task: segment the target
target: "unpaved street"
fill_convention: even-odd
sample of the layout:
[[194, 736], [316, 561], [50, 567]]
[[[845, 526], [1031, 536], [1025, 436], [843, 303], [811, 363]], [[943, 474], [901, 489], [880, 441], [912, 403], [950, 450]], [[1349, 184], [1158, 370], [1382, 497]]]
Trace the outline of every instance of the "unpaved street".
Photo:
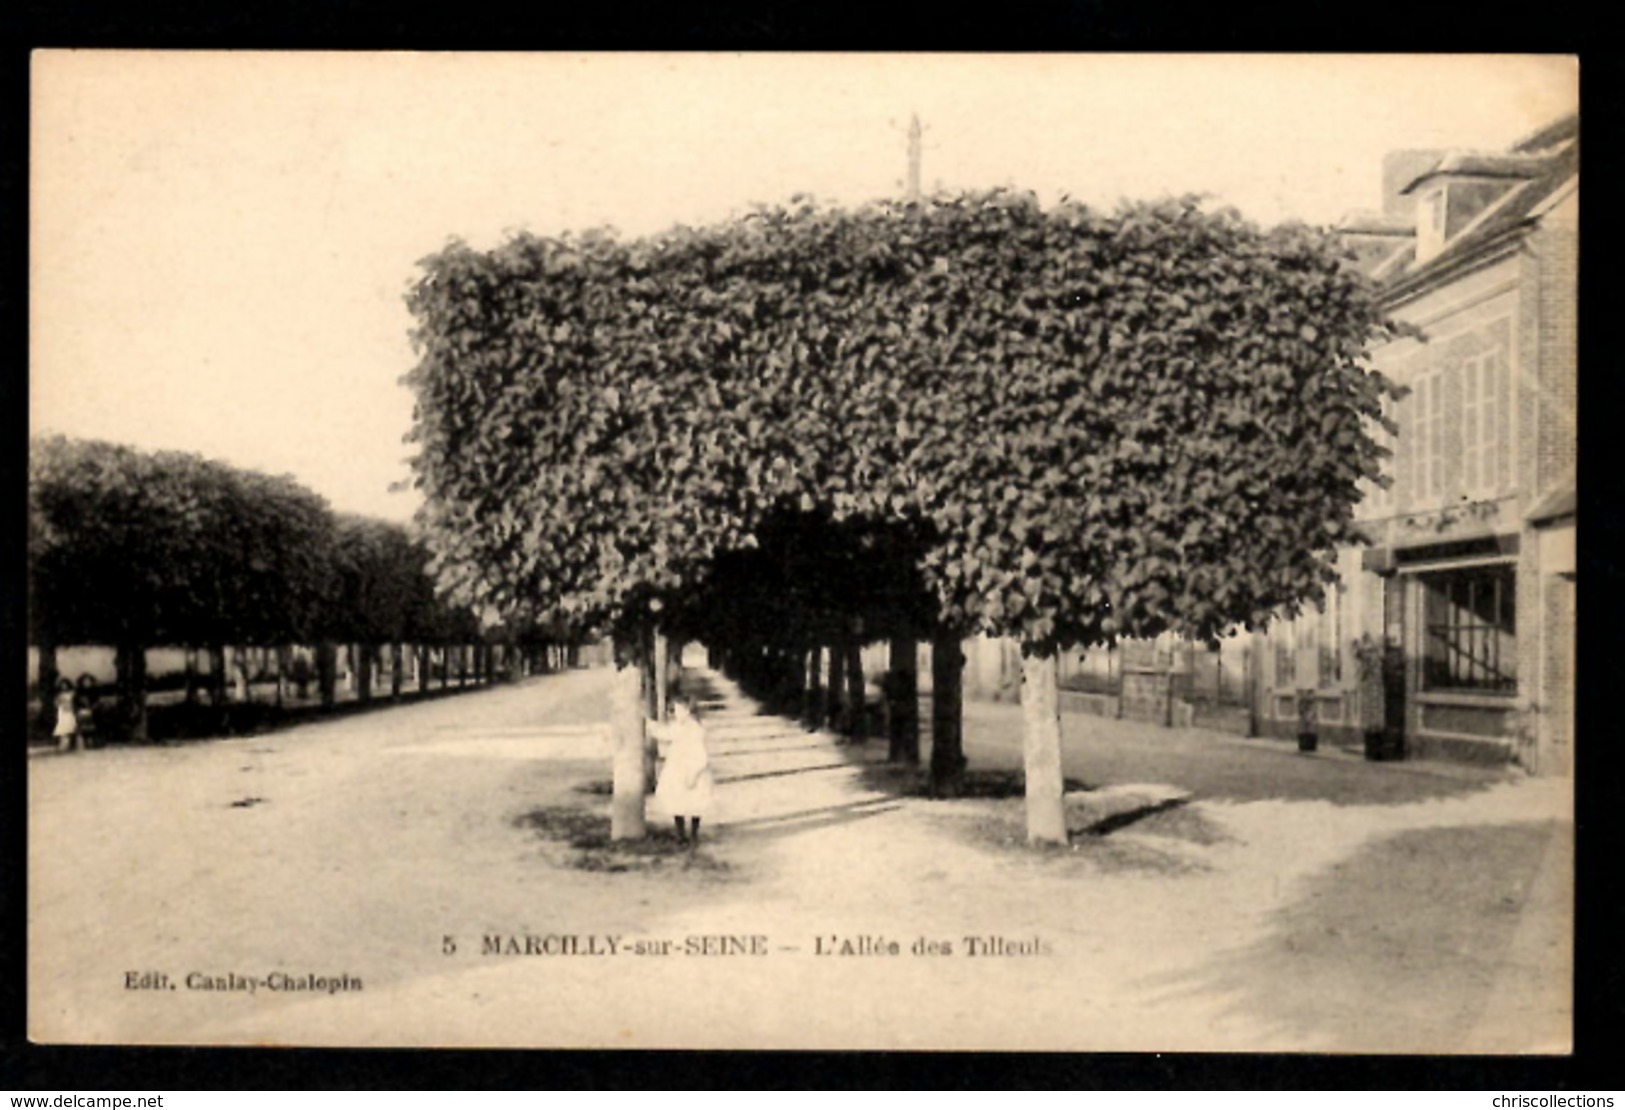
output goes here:
[[[1145, 784], [1138, 771], [1195, 793], [1192, 802], [1059, 851], [1036, 853], [1007, 839], [1019, 827], [1020, 799], [940, 803], [895, 795], [827, 737], [751, 713], [723, 684], [709, 723], [722, 812], [692, 858], [658, 839], [648, 855], [624, 855], [548, 831], [604, 813], [606, 671], [578, 671], [248, 739], [30, 759], [30, 1029], [38, 1041], [372, 1045], [1420, 1051], [1559, 1051], [1567, 1045], [1567, 782], [1478, 779], [1421, 791], [1387, 785], [1408, 770], [1355, 764], [1310, 770], [1291, 756], [1194, 733], [1165, 733], [1154, 764], [1137, 763], [1146, 740], [1076, 739], [1069, 765], [1094, 768], [1101, 798]], [[998, 713], [971, 713], [970, 751], [998, 749]], [[1219, 783], [1298, 782], [1281, 796]], [[1310, 789], [1339, 775], [1338, 804]]]

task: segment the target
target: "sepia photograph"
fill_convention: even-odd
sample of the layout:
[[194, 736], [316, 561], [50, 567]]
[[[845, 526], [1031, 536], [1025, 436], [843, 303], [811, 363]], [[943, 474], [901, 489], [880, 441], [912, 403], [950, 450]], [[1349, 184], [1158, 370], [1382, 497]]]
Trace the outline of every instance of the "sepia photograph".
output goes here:
[[39, 49], [30, 72], [27, 529], [27, 1036], [39, 1045], [1569, 1056], [1574, 1051], [1574, 834], [1579, 63], [1572, 55], [495, 53]]

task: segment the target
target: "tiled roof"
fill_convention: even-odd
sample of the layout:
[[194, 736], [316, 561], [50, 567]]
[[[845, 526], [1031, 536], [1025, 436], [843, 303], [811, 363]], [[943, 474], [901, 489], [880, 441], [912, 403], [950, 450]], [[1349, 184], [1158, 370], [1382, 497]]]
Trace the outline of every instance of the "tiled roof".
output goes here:
[[[1398, 270], [1388, 281], [1388, 289], [1395, 293], [1410, 290], [1473, 254], [1477, 250], [1516, 232], [1530, 221], [1532, 213], [1576, 175], [1579, 168], [1579, 141], [1571, 141], [1555, 153], [1539, 161], [1536, 175], [1518, 185], [1480, 221], [1446, 244], [1440, 252], [1419, 265]], [[1561, 121], [1546, 130], [1553, 134], [1560, 134]], [[1532, 142], [1545, 132], [1524, 142]]]
[[1415, 235], [1414, 219], [1408, 216], [1362, 211], [1347, 213], [1336, 227], [1339, 233], [1401, 237], [1410, 237]]
[[1571, 114], [1541, 128], [1513, 145], [1510, 149], [1513, 153], [1529, 153], [1547, 150], [1561, 143], [1577, 139], [1579, 132], [1579, 118], [1577, 114]]
[[1487, 178], [1529, 179], [1538, 176], [1544, 167], [1545, 160], [1538, 155], [1524, 154], [1486, 154], [1475, 152], [1451, 152], [1442, 157], [1414, 178], [1400, 190], [1400, 194], [1408, 194], [1425, 181], [1437, 176], [1452, 175]]

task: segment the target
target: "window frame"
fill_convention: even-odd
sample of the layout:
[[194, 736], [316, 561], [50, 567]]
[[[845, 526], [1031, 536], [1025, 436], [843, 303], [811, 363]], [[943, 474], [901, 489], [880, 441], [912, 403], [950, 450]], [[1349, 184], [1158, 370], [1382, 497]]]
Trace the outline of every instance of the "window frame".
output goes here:
[[[1517, 625], [1517, 567], [1510, 561], [1455, 568], [1443, 568], [1418, 574], [1419, 679], [1421, 693], [1516, 698], [1519, 690], [1519, 649]], [[1487, 585], [1494, 589], [1490, 619], [1478, 618], [1479, 589]], [[1464, 661], [1468, 676], [1464, 681], [1451, 673]], [[1444, 621], [1437, 618], [1442, 605]], [[1434, 653], [1442, 645], [1442, 657]]]

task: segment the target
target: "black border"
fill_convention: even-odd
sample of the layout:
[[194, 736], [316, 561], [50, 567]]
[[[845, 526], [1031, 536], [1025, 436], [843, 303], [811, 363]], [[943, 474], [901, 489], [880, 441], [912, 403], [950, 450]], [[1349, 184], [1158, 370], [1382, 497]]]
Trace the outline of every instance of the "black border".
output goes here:
[[[24, 1040], [25, 843], [26, 781], [21, 736], [5, 729], [7, 759], [0, 762], [0, 826], [7, 865], [0, 872], [0, 1088], [23, 1091], [257, 1089], [627, 1089], [715, 1087], [739, 1089], [1420, 1089], [1543, 1092], [1620, 1087], [1621, 1068], [1612, 1067], [1625, 983], [1616, 946], [1625, 895], [1616, 863], [1618, 755], [1604, 690], [1617, 672], [1620, 513], [1607, 452], [1582, 453], [1584, 604], [1579, 624], [1578, 734], [1583, 735], [1577, 761], [1579, 843], [1576, 1056], [1569, 1058], [1119, 1054], [718, 1053], [41, 1047]], [[938, 4], [679, 5], [648, 0], [609, 6], [532, 7], [525, 16], [459, 5], [428, 18], [405, 5], [345, 3], [53, 3], [30, 0], [0, 21], [11, 33], [1, 66], [6, 86], [0, 192], [7, 276], [0, 290], [12, 367], [0, 374], [0, 413], [13, 422], [0, 466], [17, 525], [25, 519], [27, 332], [27, 162], [29, 50], [38, 47], [387, 50], [580, 49], [1074, 51], [1080, 50], [1561, 52], [1579, 54], [1593, 179], [1612, 182], [1612, 137], [1620, 132], [1617, 55], [1592, 50], [1589, 20], [1560, 4], [1489, 17], [1448, 6], [1181, 6], [1093, 2], [1004, 4], [993, 8]], [[1615, 432], [1618, 343], [1601, 331], [1617, 311], [1611, 274], [1617, 225], [1601, 188], [1583, 217], [1581, 331], [1582, 374], [1584, 441], [1596, 448]], [[0, 631], [1, 665], [23, 682], [23, 529], [6, 532]]]

